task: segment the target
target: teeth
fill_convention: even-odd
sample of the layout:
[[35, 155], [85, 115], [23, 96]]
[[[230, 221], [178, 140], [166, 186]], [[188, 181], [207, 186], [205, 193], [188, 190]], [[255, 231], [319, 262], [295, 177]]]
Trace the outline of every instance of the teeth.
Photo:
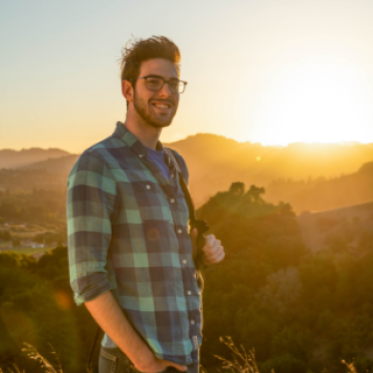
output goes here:
[[167, 105], [155, 104], [153, 105], [161, 108], [168, 108], [168, 106]]

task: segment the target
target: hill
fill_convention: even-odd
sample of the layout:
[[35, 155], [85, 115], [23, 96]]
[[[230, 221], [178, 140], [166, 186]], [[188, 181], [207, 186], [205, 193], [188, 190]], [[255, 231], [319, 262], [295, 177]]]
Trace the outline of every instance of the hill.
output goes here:
[[312, 213], [307, 212], [302, 214], [298, 217], [298, 221], [302, 234], [303, 240], [308, 248], [315, 252], [326, 248], [330, 246], [335, 247], [339, 245], [345, 248], [348, 247], [352, 253], [359, 254], [356, 249], [364, 238], [368, 236], [372, 236], [371, 232], [371, 228], [373, 220], [373, 202], [370, 202], [331, 210]]
[[[221, 190], [227, 189], [231, 183], [239, 180], [248, 185], [254, 184], [267, 187], [274, 180], [284, 178], [291, 178], [297, 180], [322, 177], [326, 178], [335, 177], [345, 174], [356, 172], [362, 164], [373, 160], [373, 144], [308, 144], [296, 143], [283, 147], [265, 146], [248, 142], [242, 143], [220, 136], [209, 134], [198, 134], [168, 145], [182, 154], [188, 165], [190, 172], [190, 188], [197, 206], [201, 205], [211, 196]], [[273, 200], [268, 192], [268, 199]], [[296, 211], [298, 206], [293, 204]]]
[[73, 155], [69, 154], [64, 156], [52, 159], [51, 158], [38, 162], [27, 165], [22, 169], [29, 170], [44, 170], [48, 172], [55, 173], [59, 173], [67, 176], [69, 173], [72, 167], [77, 160], [80, 155]]
[[[225, 260], [217, 266], [208, 267], [204, 272], [205, 287], [203, 299], [204, 313], [204, 341], [201, 351], [201, 361], [207, 371], [217, 371], [219, 360], [212, 360], [211, 355], [230, 359], [229, 350], [220, 342], [222, 336], [230, 336], [237, 347], [241, 345], [247, 350], [254, 348], [260, 372], [269, 373], [274, 371], [280, 373], [341, 372], [340, 360], [354, 361], [356, 372], [371, 372], [373, 368], [372, 352], [373, 340], [370, 330], [372, 319], [373, 302], [372, 291], [373, 235], [370, 228], [373, 214], [373, 204], [315, 214], [304, 214], [303, 219], [295, 217], [290, 205], [282, 203], [272, 204], [267, 202], [264, 189], [252, 185], [246, 192], [244, 183], [235, 182], [228, 191], [218, 193], [198, 210], [198, 217], [208, 220], [212, 231], [223, 243], [226, 254]], [[319, 236], [324, 231], [323, 250], [309, 251], [303, 243], [301, 226], [314, 222], [317, 226]]]
[[[354, 362], [357, 372], [371, 372], [373, 368], [373, 338], [370, 327], [373, 320], [373, 235], [370, 230], [373, 213], [373, 204], [311, 214], [307, 213], [297, 218], [288, 203], [267, 203], [264, 189], [253, 185], [248, 188], [242, 182], [234, 182], [228, 190], [219, 192], [197, 210], [198, 217], [209, 221], [211, 232], [221, 239], [227, 256], [221, 264], [202, 268], [205, 285], [203, 296], [204, 320], [203, 328], [204, 340], [201, 350], [201, 363], [206, 371], [218, 371], [222, 364], [215, 356], [231, 359], [230, 351], [221, 341], [221, 336], [230, 336], [237, 346], [242, 345], [247, 352], [254, 347], [260, 373], [269, 373], [275, 371], [279, 373], [341, 372], [341, 359]], [[54, 361], [50, 349], [50, 343], [59, 357], [64, 372], [77, 373], [83, 371], [90, 346], [86, 341], [93, 341], [94, 324], [85, 307], [77, 307], [74, 303], [68, 276], [68, 251], [66, 247], [60, 247], [43, 255], [39, 261], [19, 253], [0, 252], [0, 293], [3, 306], [0, 315], [18, 347], [25, 341], [33, 344], [44, 356]], [[45, 191], [35, 191], [27, 196], [10, 192], [0, 193], [4, 199], [0, 212], [14, 216], [17, 211], [17, 200], [23, 204], [18, 211], [22, 219], [27, 215], [39, 221], [42, 217], [50, 224], [51, 212], [57, 209], [51, 202], [57, 203], [62, 214], [64, 199], [51, 192], [43, 216], [35, 214], [46, 195]], [[323, 250], [308, 251], [302, 240], [302, 224], [315, 223], [319, 234], [326, 234]], [[24, 233], [21, 225], [10, 233], [20, 235]], [[11, 344], [3, 335], [2, 346]], [[29, 364], [24, 371], [35, 372]], [[11, 230], [8, 224], [1, 229]]]
[[329, 179], [322, 178], [297, 181], [289, 179], [280, 179], [269, 184], [267, 188], [267, 199], [272, 202], [285, 201], [291, 204], [294, 208], [295, 212], [300, 213], [303, 211], [318, 211], [329, 210], [347, 206], [369, 202], [373, 200], [373, 162], [369, 162], [362, 165], [357, 172]]
[[64, 156], [71, 154], [61, 149], [51, 148], [47, 149], [35, 148], [31, 148], [29, 149], [23, 149], [19, 151], [14, 150], [10, 149], [6, 149], [0, 150], [0, 169], [4, 168], [8, 169], [21, 167], [35, 162], [39, 162], [44, 160], [56, 158]]
[[67, 177], [73, 165], [79, 156], [70, 154], [58, 158], [45, 160], [14, 169], [0, 169], [0, 190], [27, 191], [32, 191], [36, 189], [52, 190], [65, 191]]
[[[220, 190], [226, 190], [231, 183], [238, 180], [248, 185], [255, 184], [266, 188], [268, 200], [275, 203], [281, 200], [286, 202], [290, 202], [297, 213], [306, 210], [324, 210], [373, 200], [373, 189], [366, 182], [369, 178], [369, 170], [359, 170], [362, 164], [373, 161], [373, 144], [303, 144], [299, 143], [291, 144], [285, 147], [265, 146], [248, 142], [242, 143], [221, 136], [209, 134], [198, 134], [173, 143], [165, 144], [179, 152], [185, 159], [189, 168], [190, 176], [190, 189], [197, 208]], [[32, 170], [45, 171], [54, 181], [62, 180], [64, 184], [70, 170], [78, 156], [68, 154], [52, 159], [39, 161], [25, 166], [25, 170]], [[0, 189], [5, 187], [0, 179]], [[27, 188], [30, 189], [32, 183], [27, 183]], [[338, 181], [340, 177], [345, 178]]]

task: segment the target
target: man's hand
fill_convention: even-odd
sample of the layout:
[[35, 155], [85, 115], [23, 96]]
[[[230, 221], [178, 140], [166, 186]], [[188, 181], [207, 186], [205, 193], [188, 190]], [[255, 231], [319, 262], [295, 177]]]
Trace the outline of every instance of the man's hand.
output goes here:
[[135, 366], [135, 368], [141, 372], [148, 373], [156, 373], [163, 372], [168, 367], [173, 367], [179, 371], [184, 372], [188, 369], [187, 368], [186, 366], [179, 365], [170, 361], [166, 360], [162, 360], [157, 358], [153, 355], [154, 357], [153, 361], [152, 361], [145, 365], [141, 366]]
[[[203, 255], [202, 256], [203, 263], [207, 266], [221, 262], [224, 259], [225, 255], [224, 249], [221, 245], [221, 241], [215, 238], [216, 237], [212, 234], [205, 236], [205, 244], [202, 250]], [[197, 243], [198, 231], [195, 227], [191, 233], [191, 239], [193, 247], [193, 251], [197, 253]]]

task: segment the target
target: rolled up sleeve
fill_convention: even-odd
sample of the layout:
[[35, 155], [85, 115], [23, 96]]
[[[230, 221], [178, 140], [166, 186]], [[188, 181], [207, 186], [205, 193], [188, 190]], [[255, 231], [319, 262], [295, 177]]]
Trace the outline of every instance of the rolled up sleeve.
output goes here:
[[68, 250], [69, 258], [70, 283], [74, 293], [75, 302], [79, 305], [85, 302], [92, 300], [113, 287], [107, 276], [107, 256], [112, 234], [112, 217], [115, 211], [116, 189], [116, 183], [110, 170], [100, 156], [86, 151], [74, 166], [68, 178], [67, 207]]

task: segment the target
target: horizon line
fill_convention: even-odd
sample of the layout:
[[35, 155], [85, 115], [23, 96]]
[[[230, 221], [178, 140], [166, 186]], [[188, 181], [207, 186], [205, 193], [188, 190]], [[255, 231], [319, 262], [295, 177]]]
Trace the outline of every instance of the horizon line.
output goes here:
[[[284, 148], [296, 145], [320, 146], [330, 145], [328, 146], [337, 145], [345, 146], [362, 145], [366, 145], [373, 144], [373, 142], [363, 142], [355, 140], [346, 140], [333, 142], [313, 141], [297, 141], [291, 142], [284, 144], [268, 143], [257, 141], [249, 141], [251, 140], [242, 141], [222, 135], [212, 133], [203, 132], [199, 133], [188, 135], [180, 139], [169, 142], [170, 141], [162, 141], [163, 144], [173, 144], [181, 142], [194, 137], [202, 135], [218, 137], [234, 141], [240, 144], [244, 144], [259, 145], [263, 147], [267, 147]], [[16, 148], [0, 148], [0, 151], [13, 151], [18, 152], [30, 150], [34, 149], [37, 150], [56, 150], [63, 151], [70, 154], [79, 154], [85, 150], [85, 148], [78, 153], [67, 150], [63, 148], [55, 147], [48, 147], [48, 148], [37, 146], [31, 146], [27, 148], [26, 147]]]

